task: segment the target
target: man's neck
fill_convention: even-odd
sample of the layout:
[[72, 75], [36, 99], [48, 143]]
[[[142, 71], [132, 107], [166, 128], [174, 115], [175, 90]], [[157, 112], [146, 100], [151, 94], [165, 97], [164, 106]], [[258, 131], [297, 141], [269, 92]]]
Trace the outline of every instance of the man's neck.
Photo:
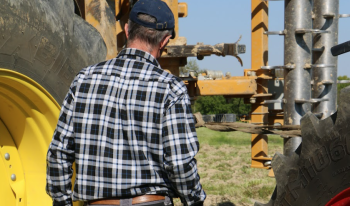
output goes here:
[[146, 44], [145, 43], [138, 40], [134, 40], [134, 41], [130, 43], [127, 47], [129, 48], [133, 48], [137, 49], [150, 53], [153, 57], [158, 58], [158, 48], [151, 48]]

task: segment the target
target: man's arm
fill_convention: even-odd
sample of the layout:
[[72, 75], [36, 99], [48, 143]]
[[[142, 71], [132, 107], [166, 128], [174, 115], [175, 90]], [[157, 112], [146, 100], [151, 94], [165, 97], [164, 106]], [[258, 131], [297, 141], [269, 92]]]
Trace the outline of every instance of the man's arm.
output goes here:
[[72, 165], [74, 161], [74, 134], [72, 117], [74, 105], [74, 93], [75, 87], [71, 87], [63, 103], [59, 117], [58, 123], [54, 133], [53, 138], [48, 150], [47, 157], [47, 181], [46, 190], [48, 194], [53, 198], [53, 206], [72, 206], [72, 201], [71, 197], [72, 191], [71, 179], [73, 171], [72, 169]]
[[163, 123], [163, 135], [165, 166], [169, 178], [184, 204], [187, 205], [202, 204], [206, 196], [206, 195], [199, 181], [199, 178], [195, 156], [199, 150], [199, 143], [197, 139], [197, 135], [195, 129], [195, 124], [190, 105], [188, 96], [186, 93], [181, 96], [167, 109]]

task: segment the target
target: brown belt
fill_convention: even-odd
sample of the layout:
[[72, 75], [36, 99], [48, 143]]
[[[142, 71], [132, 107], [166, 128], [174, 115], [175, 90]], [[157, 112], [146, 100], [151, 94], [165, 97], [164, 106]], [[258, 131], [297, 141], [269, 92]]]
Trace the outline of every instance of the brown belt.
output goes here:
[[[165, 197], [160, 195], [141, 195], [143, 196], [139, 196], [132, 198], [132, 204], [138, 204], [148, 202], [156, 201], [161, 200], [165, 200]], [[107, 198], [109, 199], [92, 200], [88, 202], [88, 203], [92, 205], [96, 204], [103, 205], [120, 205], [120, 199], [116, 198]]]

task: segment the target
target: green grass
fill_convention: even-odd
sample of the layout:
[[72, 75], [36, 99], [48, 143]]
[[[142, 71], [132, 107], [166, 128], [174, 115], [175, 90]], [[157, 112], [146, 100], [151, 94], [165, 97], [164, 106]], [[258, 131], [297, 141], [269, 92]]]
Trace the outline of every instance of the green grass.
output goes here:
[[[246, 146], [251, 144], [251, 134], [237, 131], [233, 132], [220, 132], [208, 129], [204, 127], [200, 127], [202, 128], [197, 128], [197, 134], [200, 144], [207, 144], [211, 146], [231, 145], [238, 146]], [[269, 139], [269, 145], [272, 146], [279, 146], [284, 143], [282, 138], [281, 138], [277, 135], [268, 135]]]
[[[203, 127], [197, 129], [198, 139], [201, 145], [200, 151], [196, 157], [198, 164], [198, 168], [201, 179], [202, 186], [207, 194], [207, 199], [204, 205], [231, 205], [240, 206], [253, 205], [255, 201], [266, 203], [269, 199], [275, 187], [275, 179], [267, 176], [268, 172], [267, 170], [252, 168], [250, 167], [251, 161], [251, 154], [250, 150], [251, 144], [251, 134], [240, 132], [217, 132]], [[271, 157], [277, 151], [282, 152], [283, 139], [276, 135], [268, 135], [269, 142], [268, 146]]]
[[230, 145], [241, 146], [245, 146], [250, 144], [250, 134], [241, 132], [219, 132], [207, 129], [207, 128], [202, 127], [197, 129], [197, 134], [200, 144], [207, 144], [213, 146]]

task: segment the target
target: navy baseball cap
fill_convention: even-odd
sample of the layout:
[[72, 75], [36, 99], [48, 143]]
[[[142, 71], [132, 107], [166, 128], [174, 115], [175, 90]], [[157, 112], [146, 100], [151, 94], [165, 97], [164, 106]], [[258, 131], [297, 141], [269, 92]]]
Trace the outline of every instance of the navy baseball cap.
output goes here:
[[[158, 30], [172, 30], [172, 35], [171, 39], [175, 39], [175, 23], [174, 16], [171, 10], [166, 3], [160, 0], [138, 0], [134, 5], [131, 11], [130, 12], [129, 19], [138, 24], [148, 28], [152, 28]], [[141, 20], [137, 18], [139, 14], [146, 14], [151, 16], [155, 18], [157, 22], [153, 23], [147, 22]]]

